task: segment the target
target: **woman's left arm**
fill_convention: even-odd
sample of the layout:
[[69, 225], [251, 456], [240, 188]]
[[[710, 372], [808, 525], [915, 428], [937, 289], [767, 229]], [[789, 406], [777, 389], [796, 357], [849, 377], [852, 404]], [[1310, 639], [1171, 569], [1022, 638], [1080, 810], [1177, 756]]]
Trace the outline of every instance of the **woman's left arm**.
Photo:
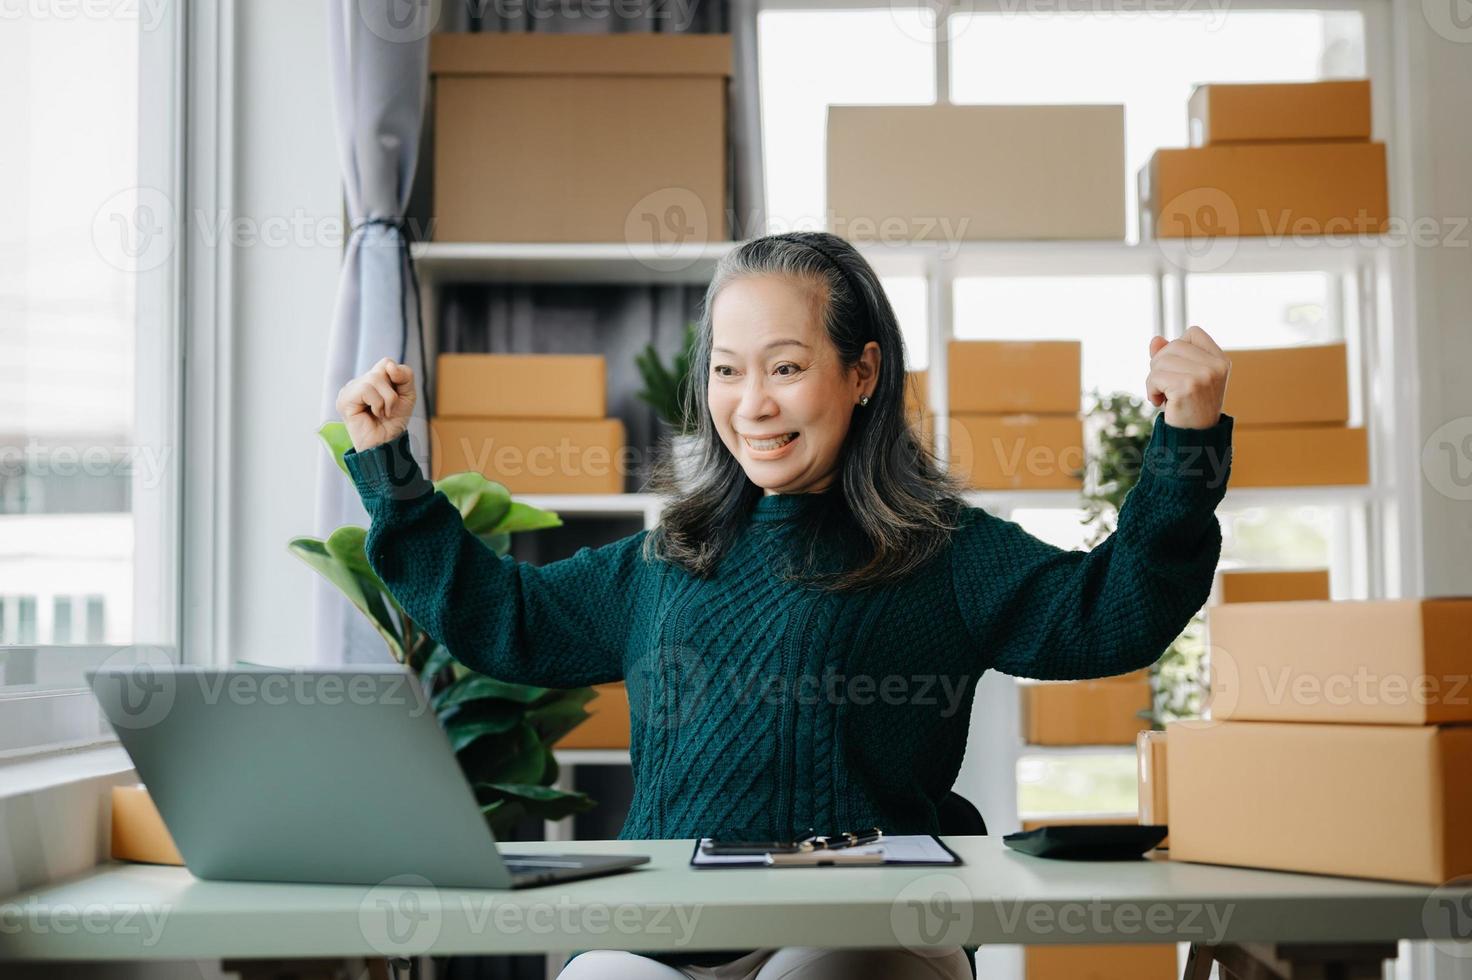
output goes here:
[[1230, 363], [1203, 330], [1193, 326], [1180, 341], [1153, 340], [1147, 389], [1152, 402], [1165, 405], [1164, 417], [1157, 417], [1136, 484], [1122, 505], [1115, 532], [1091, 551], [1068, 551], [1041, 541], [1016, 524], [975, 509], [968, 510], [952, 546], [952, 582], [960, 612], [986, 666], [1017, 676], [1044, 679], [1081, 679], [1125, 673], [1153, 664], [1208, 598], [1220, 551], [1221, 531], [1214, 510], [1224, 495], [1230, 470], [1232, 417], [1221, 412]]

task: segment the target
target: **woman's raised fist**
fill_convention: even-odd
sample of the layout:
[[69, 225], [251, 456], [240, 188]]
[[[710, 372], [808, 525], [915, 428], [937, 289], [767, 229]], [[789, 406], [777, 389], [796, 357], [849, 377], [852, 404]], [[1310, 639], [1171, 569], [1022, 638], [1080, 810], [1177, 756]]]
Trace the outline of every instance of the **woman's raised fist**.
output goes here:
[[355, 450], [360, 452], [394, 440], [406, 430], [416, 401], [415, 383], [412, 369], [385, 356], [365, 373], [344, 385], [337, 397], [336, 406], [345, 424]]

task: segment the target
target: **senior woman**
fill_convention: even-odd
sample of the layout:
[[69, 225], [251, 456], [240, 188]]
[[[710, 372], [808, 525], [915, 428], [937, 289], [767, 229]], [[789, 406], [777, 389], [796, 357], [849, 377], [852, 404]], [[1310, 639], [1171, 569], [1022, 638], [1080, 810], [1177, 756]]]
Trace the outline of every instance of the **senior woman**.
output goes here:
[[[666, 497], [659, 526], [539, 567], [494, 554], [464, 530], [458, 513], [427, 481], [410, 457], [406, 429], [416, 395], [411, 370], [386, 359], [344, 387], [337, 402], [354, 443], [346, 462], [372, 520], [366, 548], [370, 562], [408, 613], [465, 665], [506, 681], [560, 688], [627, 680], [635, 795], [619, 838], [689, 838], [740, 831], [771, 838], [876, 825], [893, 834], [937, 833], [937, 805], [951, 788], [964, 754], [975, 686], [988, 668], [1028, 679], [1085, 679], [1125, 673], [1151, 664], [1206, 600], [1222, 542], [1214, 510], [1225, 490], [1233, 419], [1221, 412], [1230, 363], [1210, 337], [1194, 325], [1178, 341], [1151, 340], [1145, 386], [1157, 416], [1137, 486], [1121, 508], [1116, 532], [1090, 552], [1064, 551], [966, 502], [906, 417], [904, 348], [896, 317], [873, 270], [852, 246], [834, 235], [813, 232], [773, 235], [741, 243], [721, 259], [705, 297], [687, 398], [698, 427], [700, 461], [693, 476], [678, 480], [662, 466], [654, 487]], [[968, 978], [964, 950], [785, 948], [710, 953], [582, 951], [563, 969], [563, 978]]]

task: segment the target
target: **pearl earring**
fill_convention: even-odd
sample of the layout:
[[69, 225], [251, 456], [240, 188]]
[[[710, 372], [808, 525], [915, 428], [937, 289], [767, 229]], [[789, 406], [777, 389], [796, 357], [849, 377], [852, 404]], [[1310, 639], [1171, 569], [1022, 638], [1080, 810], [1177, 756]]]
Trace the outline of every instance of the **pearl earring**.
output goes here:
[[867, 406], [869, 401], [869, 397], [867, 394], [860, 397], [860, 402], [859, 402], [861, 406]]

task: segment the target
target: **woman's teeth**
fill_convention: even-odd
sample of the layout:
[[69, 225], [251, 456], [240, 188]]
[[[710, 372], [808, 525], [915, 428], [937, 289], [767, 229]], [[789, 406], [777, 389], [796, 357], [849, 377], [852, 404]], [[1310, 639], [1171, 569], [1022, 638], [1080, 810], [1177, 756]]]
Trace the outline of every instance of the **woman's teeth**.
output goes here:
[[756, 440], [748, 438], [745, 440], [750, 447], [757, 451], [770, 451], [780, 448], [796, 438], [797, 433], [789, 433], [777, 439], [767, 440]]

